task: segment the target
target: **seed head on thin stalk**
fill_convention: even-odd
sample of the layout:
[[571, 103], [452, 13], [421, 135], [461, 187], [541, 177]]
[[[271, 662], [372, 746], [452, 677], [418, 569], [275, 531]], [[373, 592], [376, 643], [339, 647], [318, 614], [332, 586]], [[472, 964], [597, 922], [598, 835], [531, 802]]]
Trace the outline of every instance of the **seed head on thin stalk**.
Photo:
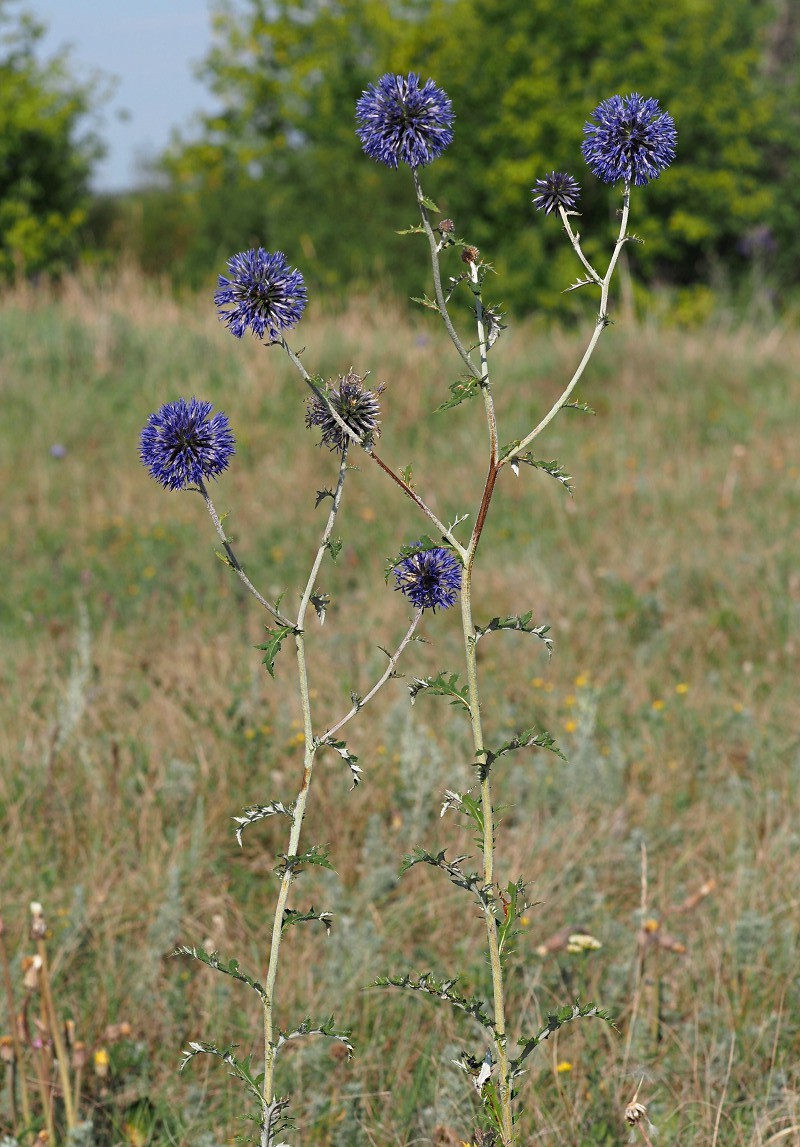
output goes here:
[[331, 406], [348, 427], [358, 436], [363, 447], [368, 450], [380, 434], [379, 422], [380, 410], [378, 399], [382, 386], [374, 392], [364, 386], [365, 378], [352, 370], [326, 386], [324, 392], [328, 402], [318, 393], [312, 394], [307, 401], [305, 423], [308, 428], [319, 427], [322, 432], [321, 445], [341, 453], [351, 440], [330, 410]]

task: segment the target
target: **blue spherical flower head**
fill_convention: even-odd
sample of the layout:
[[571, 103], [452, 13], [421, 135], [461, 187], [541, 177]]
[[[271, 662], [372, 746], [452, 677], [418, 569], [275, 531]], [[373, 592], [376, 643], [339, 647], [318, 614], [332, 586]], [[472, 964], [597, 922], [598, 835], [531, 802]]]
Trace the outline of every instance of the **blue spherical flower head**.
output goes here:
[[395, 589], [403, 593], [417, 609], [448, 608], [455, 604], [461, 587], [462, 567], [456, 556], [447, 548], [439, 547], [414, 553], [406, 557], [394, 567], [396, 583]]
[[395, 170], [401, 160], [413, 168], [424, 166], [437, 158], [452, 141], [454, 115], [449, 97], [430, 78], [421, 87], [419, 75], [411, 73], [406, 77], [387, 73], [375, 84], [371, 84], [358, 100], [356, 110], [357, 130], [365, 154]]
[[593, 114], [594, 122], [588, 121], [584, 127], [585, 139], [581, 147], [584, 158], [595, 175], [606, 183], [616, 183], [623, 180], [638, 186], [645, 185], [660, 175], [675, 157], [677, 134], [672, 116], [662, 111], [656, 98], [645, 99], [636, 92], [624, 97], [616, 95], [598, 105]]
[[175, 402], [165, 404], [155, 413], [151, 414], [140, 438], [140, 458], [153, 477], [167, 489], [180, 490], [201, 483], [204, 478], [215, 477], [225, 469], [234, 450], [234, 438], [227, 418], [222, 412], [210, 417], [213, 404], [193, 398], [188, 401], [182, 398]]
[[573, 211], [577, 206], [580, 193], [580, 188], [576, 180], [569, 173], [561, 173], [553, 171], [543, 179], [537, 179], [535, 188], [532, 190], [534, 206], [548, 214], [555, 212], [561, 207], [568, 211]]
[[307, 293], [302, 274], [289, 266], [286, 256], [281, 251], [269, 253], [261, 247], [236, 254], [227, 263], [230, 278], [220, 275], [214, 299], [220, 317], [238, 339], [250, 328], [256, 337], [263, 339], [267, 333], [271, 342], [278, 341], [283, 330], [293, 327], [299, 322], [307, 302]]

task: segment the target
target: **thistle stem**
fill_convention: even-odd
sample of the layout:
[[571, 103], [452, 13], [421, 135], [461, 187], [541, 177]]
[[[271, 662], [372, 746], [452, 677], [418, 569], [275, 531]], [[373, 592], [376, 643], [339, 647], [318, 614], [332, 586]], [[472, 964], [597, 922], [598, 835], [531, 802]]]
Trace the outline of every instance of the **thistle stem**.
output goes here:
[[[315, 750], [310, 701], [304, 630], [305, 619], [320, 567], [331, 538], [334, 523], [340, 506], [343, 486], [347, 470], [347, 445], [341, 457], [337, 484], [327, 522], [301, 599], [294, 630], [299, 688], [303, 718], [304, 752], [302, 780], [294, 808], [286, 856], [290, 858], [298, 855], [301, 831], [312, 777]], [[294, 873], [291, 864], [287, 864], [281, 879], [275, 910], [264, 995], [264, 1055], [265, 1065], [263, 1089], [262, 1147], [266, 1147], [268, 1132], [267, 1120], [269, 1109], [274, 1097], [274, 1075], [277, 1044], [275, 1037], [274, 1012], [275, 988], [282, 935], [284, 913]]]

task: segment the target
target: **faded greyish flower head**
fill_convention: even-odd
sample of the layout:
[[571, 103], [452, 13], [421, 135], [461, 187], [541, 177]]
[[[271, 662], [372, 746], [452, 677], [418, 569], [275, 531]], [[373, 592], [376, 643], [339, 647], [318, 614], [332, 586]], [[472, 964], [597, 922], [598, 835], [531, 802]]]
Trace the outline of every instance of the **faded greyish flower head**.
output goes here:
[[558, 172], [553, 171], [544, 178], [536, 180], [536, 185], [532, 190], [534, 206], [548, 214], [555, 212], [561, 207], [568, 211], [573, 211], [577, 206], [580, 193], [580, 187], [576, 180], [568, 173]]
[[418, 74], [410, 73], [407, 77], [388, 73], [365, 90], [356, 105], [357, 132], [367, 155], [393, 169], [402, 161], [413, 168], [422, 167], [436, 159], [452, 141], [454, 115], [450, 98], [430, 78], [421, 86]]
[[151, 414], [140, 438], [140, 458], [153, 477], [168, 489], [179, 490], [198, 484], [205, 478], [216, 478], [227, 466], [234, 451], [234, 438], [227, 418], [222, 412], [211, 416], [212, 404], [195, 398], [188, 400], [182, 398], [175, 402], [165, 404], [155, 413]]
[[415, 553], [405, 558], [394, 567], [396, 583], [395, 589], [403, 593], [417, 609], [449, 608], [455, 604], [461, 587], [462, 567], [457, 557], [449, 549], [439, 547]]
[[675, 158], [677, 134], [672, 116], [662, 111], [657, 100], [653, 98], [645, 99], [636, 92], [624, 97], [616, 95], [598, 105], [593, 114], [595, 122], [587, 121], [584, 127], [585, 138], [581, 148], [584, 159], [597, 177], [607, 183], [626, 182], [641, 186], [658, 177]]
[[220, 274], [214, 299], [220, 317], [237, 338], [241, 338], [248, 327], [256, 337], [263, 339], [267, 334], [270, 342], [278, 341], [283, 331], [297, 325], [307, 304], [307, 293], [302, 274], [290, 266], [283, 252], [268, 252], [261, 247], [236, 254], [227, 263], [230, 278]]
[[[359, 438], [363, 447], [369, 449], [379, 435], [380, 406], [378, 400], [380, 390], [373, 392], [364, 386], [364, 378], [351, 370], [347, 375], [339, 377], [335, 383], [326, 384], [325, 392], [334, 409]], [[332, 450], [342, 451], [348, 441], [352, 441], [333, 416], [328, 406], [318, 395], [314, 394], [308, 399], [305, 422], [308, 428], [319, 427], [322, 432], [321, 444]]]

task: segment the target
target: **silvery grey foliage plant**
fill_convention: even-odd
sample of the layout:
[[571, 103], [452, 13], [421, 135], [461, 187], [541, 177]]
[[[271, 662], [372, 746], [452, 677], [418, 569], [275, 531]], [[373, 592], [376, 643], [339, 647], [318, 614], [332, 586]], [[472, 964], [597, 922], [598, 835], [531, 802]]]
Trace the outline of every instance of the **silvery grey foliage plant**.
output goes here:
[[[403, 861], [403, 871], [421, 863], [433, 866], [476, 904], [483, 922], [492, 985], [489, 999], [461, 995], [456, 974], [399, 974], [375, 982], [444, 1001], [483, 1029], [481, 1043], [459, 1061], [479, 1098], [485, 1124], [482, 1141], [509, 1147], [521, 1141], [516, 1082], [535, 1047], [574, 1018], [605, 1015], [592, 1004], [575, 1002], [550, 1015], [541, 1030], [520, 1032], [507, 1014], [505, 978], [521, 916], [529, 905], [523, 877], [501, 886], [495, 876], [498, 841], [491, 780], [507, 755], [534, 747], [560, 753], [548, 732], [529, 726], [500, 744], [485, 732], [477, 658], [477, 644], [506, 631], [532, 635], [551, 653], [548, 626], [536, 623], [531, 612], [476, 621], [472, 611], [473, 574], [488, 513], [504, 470], [518, 476], [522, 465], [543, 470], [569, 488], [570, 478], [557, 462], [542, 460], [532, 448], [557, 415], [566, 408], [590, 409], [572, 397], [609, 319], [609, 291], [614, 270], [626, 241], [632, 191], [659, 176], [675, 157], [676, 135], [673, 119], [651, 97], [615, 95], [599, 104], [584, 129], [583, 157], [596, 177], [620, 188], [619, 230], [603, 274], [587, 259], [574, 226], [581, 189], [571, 173], [553, 171], [536, 181], [532, 204], [547, 215], [557, 215], [581, 265], [580, 277], [569, 289], [591, 288], [600, 295], [595, 320], [584, 351], [556, 402], [522, 438], [503, 445], [496, 417], [489, 358], [504, 327], [499, 309], [483, 299], [489, 266], [423, 192], [421, 172], [452, 143], [454, 114], [450, 99], [432, 80], [386, 74], [364, 92], [356, 105], [357, 131], [367, 156], [393, 169], [409, 166], [420, 219], [407, 233], [424, 236], [430, 252], [434, 296], [419, 300], [443, 321], [463, 370], [442, 410], [479, 397], [489, 436], [483, 492], [478, 506], [446, 525], [409, 478], [379, 456], [380, 398], [353, 369], [329, 382], [310, 372], [288, 339], [306, 309], [307, 293], [302, 274], [280, 253], [257, 248], [233, 255], [214, 295], [219, 315], [237, 339], [247, 331], [287, 354], [307, 387], [305, 426], [317, 429], [338, 463], [335, 487], [320, 494], [329, 511], [309, 574], [295, 609], [262, 596], [238, 561], [209, 494], [209, 483], [228, 467], [236, 448], [228, 418], [197, 397], [169, 402], [150, 417], [141, 435], [140, 459], [165, 489], [198, 491], [207, 506], [227, 562], [269, 616], [263, 663], [271, 675], [283, 644], [294, 646], [298, 689], [303, 715], [304, 755], [297, 794], [252, 805], [234, 818], [239, 842], [245, 829], [265, 818], [284, 818], [288, 825], [287, 849], [276, 861], [277, 892], [264, 981], [245, 973], [236, 962], [191, 946], [179, 950], [256, 991], [263, 1008], [263, 1064], [237, 1058], [231, 1049], [200, 1041], [189, 1044], [183, 1063], [200, 1054], [219, 1056], [250, 1093], [256, 1105], [261, 1147], [274, 1147], [287, 1125], [288, 1100], [275, 1094], [275, 1060], [287, 1041], [315, 1035], [341, 1041], [350, 1052], [349, 1034], [331, 1019], [279, 1027], [276, 1015], [279, 958], [287, 929], [309, 920], [332, 926], [327, 911], [288, 909], [289, 891], [307, 866], [332, 867], [327, 851], [301, 838], [316, 758], [326, 748], [341, 756], [357, 785], [363, 770], [339, 734], [397, 671], [398, 662], [425, 613], [459, 609], [464, 656], [462, 672], [441, 672], [409, 682], [411, 702], [421, 695], [444, 697], [463, 713], [473, 741], [474, 787], [462, 793], [447, 788], [442, 812], [454, 812], [474, 831], [481, 850], [479, 870], [468, 870], [465, 857], [418, 848]], [[422, 513], [419, 537], [403, 542], [388, 567], [395, 587], [408, 601], [412, 614], [407, 630], [372, 689], [323, 732], [313, 722], [307, 663], [307, 624], [311, 609], [322, 622], [329, 600], [317, 587], [321, 564], [338, 553], [334, 531], [352, 453], [375, 465]], [[469, 334], [460, 334], [448, 308], [456, 291], [466, 291], [475, 327]], [[461, 262], [445, 280], [441, 264], [455, 255]]]

